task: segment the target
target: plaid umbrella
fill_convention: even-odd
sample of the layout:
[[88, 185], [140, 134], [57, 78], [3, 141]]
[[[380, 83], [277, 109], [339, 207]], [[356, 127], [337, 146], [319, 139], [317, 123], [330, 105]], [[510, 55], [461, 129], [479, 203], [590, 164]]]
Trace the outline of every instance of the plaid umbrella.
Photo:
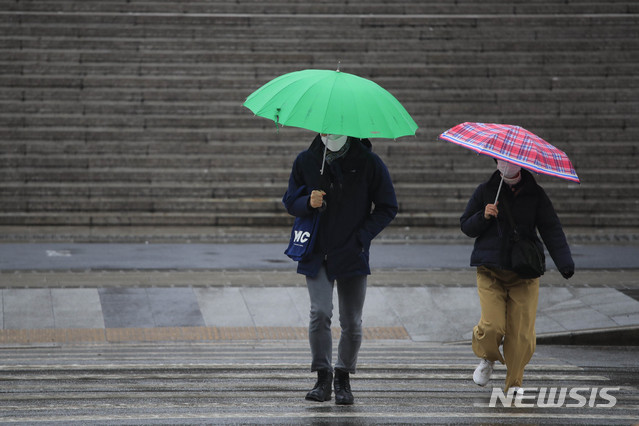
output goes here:
[[519, 126], [498, 124], [465, 122], [453, 127], [440, 135], [440, 139], [454, 143], [470, 149], [480, 154], [484, 154], [518, 165], [531, 171], [573, 181], [579, 183], [579, 179], [569, 159], [565, 153], [536, 135]]

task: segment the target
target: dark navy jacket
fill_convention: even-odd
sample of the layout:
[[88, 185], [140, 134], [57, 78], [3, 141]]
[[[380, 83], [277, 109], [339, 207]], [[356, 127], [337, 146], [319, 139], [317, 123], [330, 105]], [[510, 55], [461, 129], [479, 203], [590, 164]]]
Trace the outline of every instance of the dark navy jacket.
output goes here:
[[494, 203], [501, 176], [497, 170], [488, 181], [479, 185], [470, 199], [464, 212], [460, 219], [461, 229], [466, 235], [476, 238], [471, 258], [471, 266], [488, 266], [508, 270], [511, 266], [509, 257], [512, 231], [503, 204], [509, 202], [514, 221], [520, 234], [532, 238], [543, 251], [543, 246], [537, 234], [537, 230], [560, 273], [572, 275], [574, 264], [571, 253], [558, 217], [549, 198], [543, 189], [538, 185], [530, 172], [522, 169], [522, 181], [515, 186], [516, 190], [514, 194], [509, 186], [504, 183], [499, 196], [498, 217], [485, 220], [484, 215], [485, 205]]
[[[326, 208], [321, 214], [317, 239], [312, 255], [309, 259], [298, 262], [298, 273], [312, 277], [316, 276], [325, 260], [329, 279], [370, 274], [369, 259], [369, 250], [371, 242], [395, 217], [398, 207], [394, 188], [388, 171], [382, 160], [371, 151], [370, 140], [350, 138], [350, 148], [344, 157], [325, 165], [324, 174], [320, 175], [324, 150], [324, 146], [318, 134], [309, 148], [298, 155], [292, 167], [287, 191], [283, 198], [283, 205], [292, 216], [304, 216], [314, 213], [309, 204], [310, 191], [315, 190], [325, 190]], [[295, 197], [301, 186], [307, 186], [301, 195]]]

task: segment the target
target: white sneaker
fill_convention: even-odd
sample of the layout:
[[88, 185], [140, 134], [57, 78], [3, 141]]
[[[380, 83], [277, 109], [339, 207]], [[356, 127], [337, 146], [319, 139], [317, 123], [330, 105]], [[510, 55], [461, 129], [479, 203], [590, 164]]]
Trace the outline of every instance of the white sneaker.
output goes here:
[[494, 361], [490, 361], [482, 359], [480, 363], [474, 372], [473, 377], [474, 382], [478, 385], [483, 387], [488, 383], [491, 377], [493, 370], [494, 365]]

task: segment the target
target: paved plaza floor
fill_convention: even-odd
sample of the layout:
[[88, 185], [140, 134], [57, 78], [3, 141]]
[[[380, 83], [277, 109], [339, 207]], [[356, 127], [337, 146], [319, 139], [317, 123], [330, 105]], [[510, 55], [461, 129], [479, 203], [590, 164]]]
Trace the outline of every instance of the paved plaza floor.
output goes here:
[[[188, 235], [154, 237], [145, 243], [147, 229], [71, 239], [62, 234], [6, 239], [0, 245], [0, 341], [2, 380], [5, 385], [0, 392], [0, 423], [22, 424], [343, 424], [635, 424], [639, 418], [638, 368], [636, 353], [639, 329], [639, 253], [636, 235], [628, 239], [602, 235], [576, 239], [571, 245], [577, 267], [574, 277], [565, 281], [551, 263], [542, 279], [537, 319], [538, 347], [524, 377], [529, 398], [538, 400], [547, 389], [581, 392], [586, 404], [574, 399], [530, 407], [492, 407], [491, 393], [503, 385], [506, 367], [497, 365], [490, 385], [482, 389], [471, 381], [477, 360], [469, 345], [470, 334], [480, 315], [473, 268], [467, 266], [472, 243], [451, 234], [412, 235], [405, 242], [401, 233], [382, 238], [373, 245], [364, 316], [364, 339], [358, 369], [352, 380], [356, 404], [349, 407], [307, 402], [303, 397], [315, 380], [310, 370], [307, 327], [309, 304], [304, 278], [295, 272], [295, 264], [283, 255], [283, 235], [262, 233], [257, 244], [250, 235], [217, 235], [210, 240], [197, 238], [197, 229]], [[614, 397], [614, 407], [601, 397], [604, 390]]]
[[[190, 340], [264, 338], [305, 338], [308, 319], [309, 303], [304, 277], [295, 273], [295, 264], [283, 255], [283, 245], [278, 243], [242, 244], [21, 243], [0, 244], [0, 314], [0, 343], [19, 343], [39, 341], [128, 340]], [[472, 244], [408, 244], [387, 243], [372, 245], [371, 260], [374, 270], [370, 277], [363, 321], [370, 339], [390, 337], [423, 342], [451, 342], [468, 340], [480, 314], [475, 285], [475, 272], [468, 265]], [[569, 280], [564, 280], [548, 258], [548, 270], [542, 278], [536, 329], [540, 336], [597, 330], [601, 332], [639, 327], [639, 246], [631, 244], [587, 244], [572, 246], [578, 272]]]

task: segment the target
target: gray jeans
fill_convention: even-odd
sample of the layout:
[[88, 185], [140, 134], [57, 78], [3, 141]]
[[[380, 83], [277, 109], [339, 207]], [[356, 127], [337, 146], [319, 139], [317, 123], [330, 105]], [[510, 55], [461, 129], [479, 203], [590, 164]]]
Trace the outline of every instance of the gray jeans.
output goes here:
[[[366, 292], [367, 276], [359, 276], [337, 279], [337, 287], [339, 306], [339, 318], [341, 333], [338, 349], [338, 358], [335, 368], [355, 374], [358, 353], [362, 342], [362, 313]], [[332, 345], [331, 322], [333, 310], [333, 290], [334, 282], [328, 279], [325, 267], [322, 267], [317, 277], [306, 277], [311, 304], [309, 330], [309, 339], [312, 356], [311, 371], [324, 370], [333, 370], [332, 363]]]

